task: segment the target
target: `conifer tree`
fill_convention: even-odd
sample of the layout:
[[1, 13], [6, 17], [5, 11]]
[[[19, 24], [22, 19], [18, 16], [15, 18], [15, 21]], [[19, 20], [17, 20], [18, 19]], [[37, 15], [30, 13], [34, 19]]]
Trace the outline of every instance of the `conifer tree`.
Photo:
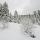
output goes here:
[[9, 11], [7, 3], [5, 2], [2, 6], [1, 13], [2, 17], [0, 17], [6, 21], [8, 21]]
[[14, 21], [15, 23], [18, 22], [18, 13], [15, 9], [14, 17]]
[[15, 10], [14, 16], [17, 17], [18, 15], [17, 11]]
[[13, 18], [11, 12], [9, 15], [10, 19], [9, 22], [12, 22]]

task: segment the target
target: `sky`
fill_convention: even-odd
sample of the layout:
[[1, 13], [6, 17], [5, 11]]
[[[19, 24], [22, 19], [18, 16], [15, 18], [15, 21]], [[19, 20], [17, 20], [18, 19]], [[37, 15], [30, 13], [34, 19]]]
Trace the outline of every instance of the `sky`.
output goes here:
[[[12, 15], [16, 9], [19, 12], [19, 14], [22, 14], [22, 12], [24, 12], [24, 10], [26, 10], [29, 11], [27, 13], [31, 13], [33, 10], [37, 10], [40, 9], [40, 0], [0, 0], [0, 3], [4, 3], [5, 1], [8, 3], [9, 8], [10, 12], [12, 12]], [[24, 13], [23, 14], [24, 14]]]

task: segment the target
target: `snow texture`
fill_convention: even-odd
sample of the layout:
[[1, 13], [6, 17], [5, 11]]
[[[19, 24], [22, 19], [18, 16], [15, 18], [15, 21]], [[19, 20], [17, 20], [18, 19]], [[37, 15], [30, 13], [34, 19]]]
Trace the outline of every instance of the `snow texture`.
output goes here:
[[29, 35], [25, 33], [24, 35], [23, 32], [22, 33], [20, 28], [22, 27], [19, 27], [23, 25], [19, 24], [13, 23], [8, 23], [8, 27], [9, 25], [8, 29], [2, 30], [0, 32], [0, 40], [40, 40], [40, 26], [36, 25], [33, 25], [37, 27], [34, 31], [34, 33], [36, 37], [37, 38], [33, 38], [29, 36]]

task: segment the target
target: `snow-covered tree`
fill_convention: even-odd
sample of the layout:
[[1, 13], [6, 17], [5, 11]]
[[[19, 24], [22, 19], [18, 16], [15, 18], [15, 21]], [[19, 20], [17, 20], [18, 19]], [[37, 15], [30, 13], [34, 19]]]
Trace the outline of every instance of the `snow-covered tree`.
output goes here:
[[0, 4], [0, 17], [2, 16], [1, 13], [2, 14], [1, 10], [2, 12], [2, 4]]
[[14, 16], [17, 17], [18, 16], [18, 12], [15, 10]]
[[36, 17], [36, 13], [37, 14], [35, 10], [34, 12], [34, 16]]
[[0, 6], [0, 18], [6, 20], [4, 21], [8, 21], [9, 12], [8, 5], [6, 2], [2, 5], [1, 3]]
[[9, 22], [12, 22], [13, 18], [12, 14], [10, 12], [9, 17]]
[[8, 14], [9, 16], [9, 12], [7, 3], [5, 2], [3, 5], [2, 10], [3, 14], [7, 16]]
[[38, 10], [38, 14], [40, 15], [40, 10]]
[[15, 24], [18, 20], [18, 13], [15, 9], [14, 18], [14, 19]]

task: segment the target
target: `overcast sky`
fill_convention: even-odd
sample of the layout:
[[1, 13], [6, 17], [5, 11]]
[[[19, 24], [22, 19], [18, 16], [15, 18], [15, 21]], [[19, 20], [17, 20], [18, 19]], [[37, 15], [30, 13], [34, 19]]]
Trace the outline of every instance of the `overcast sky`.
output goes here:
[[33, 10], [40, 9], [40, 0], [0, 0], [0, 3], [4, 3], [6, 1], [8, 3], [10, 11], [13, 13], [14, 10], [18, 10], [19, 12], [23, 9], [31, 10], [29, 11], [31, 12]]

